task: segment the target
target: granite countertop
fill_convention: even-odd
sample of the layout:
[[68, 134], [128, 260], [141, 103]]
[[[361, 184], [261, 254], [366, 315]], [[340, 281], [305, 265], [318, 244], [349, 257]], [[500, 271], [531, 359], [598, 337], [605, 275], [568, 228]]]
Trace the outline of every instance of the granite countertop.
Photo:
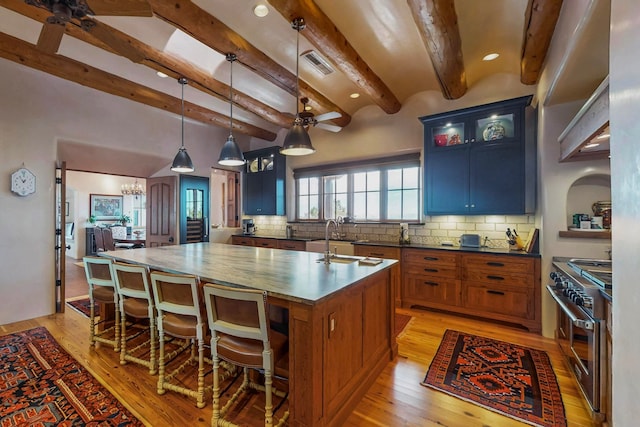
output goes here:
[[[328, 265], [319, 260], [322, 256], [317, 253], [214, 243], [193, 243], [191, 244], [102, 252], [99, 255], [130, 263], [146, 265], [152, 269], [175, 273], [184, 273], [198, 275], [203, 282], [213, 282], [230, 285], [236, 285], [268, 291], [269, 295], [296, 302], [315, 304], [332, 294], [375, 273], [390, 267], [399, 261], [393, 260], [384, 260], [376, 266], [361, 265], [356, 261], [347, 264], [335, 262]], [[365, 257], [349, 257], [360, 259]]]

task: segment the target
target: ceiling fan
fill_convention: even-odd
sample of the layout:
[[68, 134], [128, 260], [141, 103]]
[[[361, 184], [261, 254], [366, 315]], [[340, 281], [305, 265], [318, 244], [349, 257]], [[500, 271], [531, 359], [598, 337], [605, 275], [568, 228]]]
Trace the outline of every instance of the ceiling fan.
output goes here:
[[67, 24], [76, 25], [104, 43], [118, 53], [135, 62], [140, 62], [145, 58], [138, 50], [125, 41], [113, 35], [107, 26], [89, 17], [92, 16], [139, 16], [148, 17], [153, 16], [152, 8], [146, 0], [25, 0], [26, 4], [45, 9], [54, 14], [48, 17], [42, 29], [36, 46], [45, 53], [56, 53], [58, 49]]
[[299, 115], [302, 120], [302, 124], [306, 129], [310, 126], [321, 128], [333, 132], [339, 132], [342, 128], [338, 126], [327, 123], [321, 123], [321, 122], [338, 118], [342, 116], [339, 112], [330, 112], [322, 114], [315, 116], [307, 107], [309, 100], [307, 97], [302, 97], [299, 101], [303, 104], [303, 108]]

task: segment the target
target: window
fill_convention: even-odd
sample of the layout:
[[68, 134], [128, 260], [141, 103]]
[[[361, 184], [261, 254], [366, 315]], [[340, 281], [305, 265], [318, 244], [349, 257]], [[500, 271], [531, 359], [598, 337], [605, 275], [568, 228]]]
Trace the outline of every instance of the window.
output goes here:
[[323, 220], [340, 217], [350, 217], [359, 222], [390, 222], [411, 221], [416, 222], [420, 220], [420, 174], [419, 153], [415, 154], [371, 161], [347, 163], [294, 170], [294, 177], [296, 184], [296, 220]]
[[185, 193], [186, 202], [185, 200], [186, 216], [188, 220], [203, 219], [204, 203], [204, 193], [202, 190], [188, 188]]

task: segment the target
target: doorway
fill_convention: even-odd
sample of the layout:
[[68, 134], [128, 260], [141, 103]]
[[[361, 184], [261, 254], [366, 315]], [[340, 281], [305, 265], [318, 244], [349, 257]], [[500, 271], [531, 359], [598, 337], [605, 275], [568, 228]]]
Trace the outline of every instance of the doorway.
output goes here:
[[180, 175], [180, 244], [200, 242], [209, 242], [209, 178], [189, 175]]

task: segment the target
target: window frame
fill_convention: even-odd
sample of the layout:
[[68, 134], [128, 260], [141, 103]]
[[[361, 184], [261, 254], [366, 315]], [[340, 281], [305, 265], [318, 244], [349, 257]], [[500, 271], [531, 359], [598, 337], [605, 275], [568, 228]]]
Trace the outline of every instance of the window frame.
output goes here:
[[[354, 174], [358, 173], [376, 171], [380, 172], [379, 203], [379, 219], [375, 220], [364, 219], [356, 217], [355, 221], [361, 223], [396, 223], [401, 222], [420, 223], [422, 216], [421, 210], [422, 190], [422, 171], [419, 152], [392, 157], [360, 161], [331, 164], [297, 169], [293, 171], [295, 194], [295, 222], [323, 222], [330, 218], [326, 216], [325, 207], [325, 178], [347, 174], [347, 216], [353, 217], [355, 192], [354, 191]], [[417, 188], [417, 219], [388, 219], [388, 183], [387, 170], [413, 168], [417, 168], [418, 175]], [[318, 218], [300, 218], [299, 180], [303, 178], [311, 178], [312, 177], [318, 178], [317, 203], [319, 210]], [[365, 189], [365, 193], [371, 192]]]

